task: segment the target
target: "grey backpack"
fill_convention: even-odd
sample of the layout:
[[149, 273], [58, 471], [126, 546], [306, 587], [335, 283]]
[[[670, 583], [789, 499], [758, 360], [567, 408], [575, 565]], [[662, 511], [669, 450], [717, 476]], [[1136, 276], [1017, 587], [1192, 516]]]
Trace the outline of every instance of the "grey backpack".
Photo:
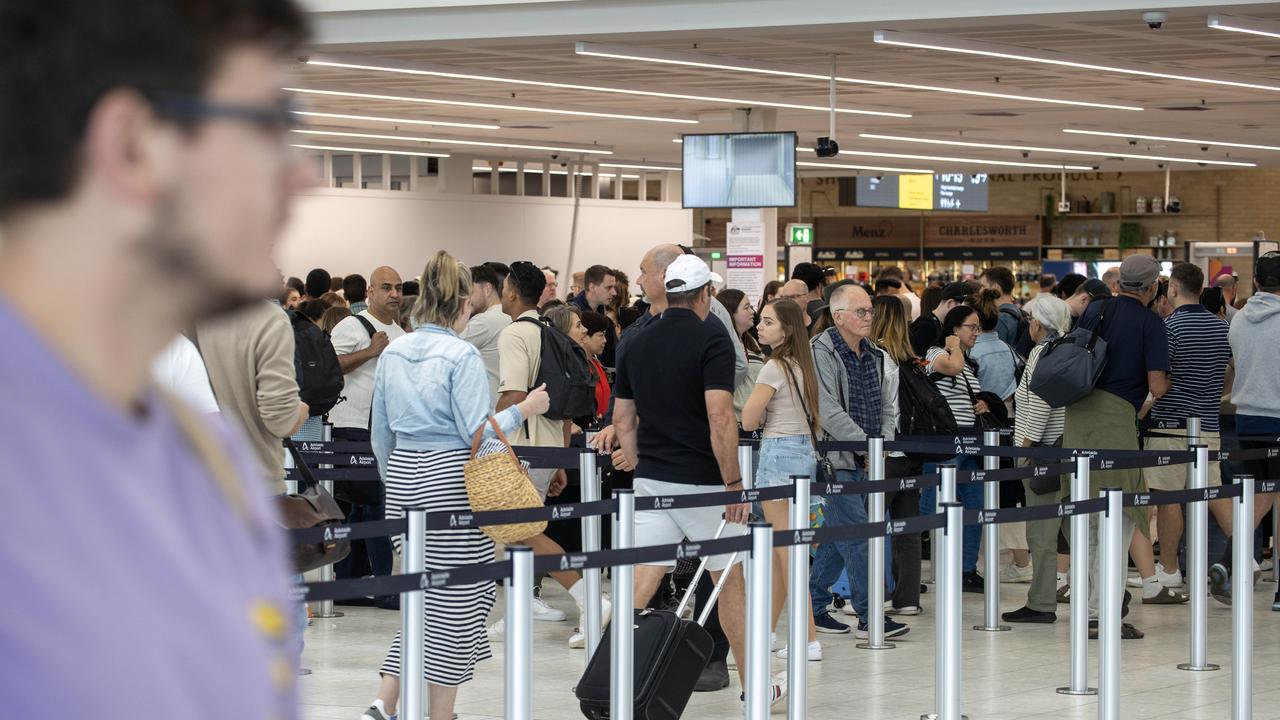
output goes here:
[[1095, 330], [1089, 330], [1077, 327], [1064, 336], [1050, 341], [1040, 355], [1029, 384], [1029, 389], [1054, 408], [1065, 407], [1081, 399], [1092, 390], [1105, 367], [1107, 358], [1107, 342], [1098, 335], [1105, 318], [1107, 306], [1103, 306]]

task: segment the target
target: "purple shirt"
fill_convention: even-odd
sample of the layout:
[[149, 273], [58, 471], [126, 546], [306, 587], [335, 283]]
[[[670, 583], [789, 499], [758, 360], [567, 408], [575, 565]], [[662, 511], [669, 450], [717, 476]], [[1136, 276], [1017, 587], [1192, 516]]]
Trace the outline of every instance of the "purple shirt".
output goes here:
[[216, 429], [241, 475], [251, 520], [235, 511], [158, 397], [147, 397], [141, 419], [125, 416], [99, 399], [5, 302], [0, 302], [0, 337], [7, 339], [0, 360], [0, 492], [5, 519], [0, 568], [5, 597], [0, 622], [0, 693], [7, 717], [179, 718], [292, 718], [297, 717], [295, 635], [285, 541], [273, 523], [269, 498], [258, 496], [257, 471], [240, 438], [221, 425]]

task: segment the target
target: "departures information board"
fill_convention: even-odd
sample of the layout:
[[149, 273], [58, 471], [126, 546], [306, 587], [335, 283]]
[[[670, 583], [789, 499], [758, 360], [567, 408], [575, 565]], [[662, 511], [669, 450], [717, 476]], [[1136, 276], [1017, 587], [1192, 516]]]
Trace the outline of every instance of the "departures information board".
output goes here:
[[855, 200], [858, 206], [902, 208], [907, 209], [984, 212], [988, 211], [988, 176], [984, 173], [952, 173], [863, 176], [857, 177]]

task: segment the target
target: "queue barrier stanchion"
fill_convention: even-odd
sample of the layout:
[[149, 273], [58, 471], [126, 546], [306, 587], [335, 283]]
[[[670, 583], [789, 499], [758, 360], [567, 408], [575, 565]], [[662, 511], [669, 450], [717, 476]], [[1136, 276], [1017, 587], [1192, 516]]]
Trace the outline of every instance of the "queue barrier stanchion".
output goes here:
[[[983, 527], [984, 561], [984, 624], [973, 626], [974, 630], [992, 632], [1009, 631], [1011, 627], [1000, 624], [999, 611], [1000, 587], [1000, 527], [995, 524], [987, 524]], [[989, 480], [984, 482], [984, 508], [988, 510], [998, 510], [1000, 506], [1000, 481]], [[999, 447], [1001, 440], [1001, 436], [998, 430], [986, 430], [983, 434], [983, 445], [989, 447]], [[1000, 456], [988, 455], [983, 457], [983, 466], [985, 470], [998, 470], [1000, 465]]]
[[[932, 556], [931, 564], [935, 567], [937, 619], [935, 623], [935, 684], [934, 713], [921, 714], [921, 720], [936, 720], [942, 716], [944, 703], [944, 694], [946, 681], [944, 655], [949, 641], [945, 611], [946, 605], [944, 572], [946, 571], [946, 556], [944, 547], [946, 534], [945, 527], [941, 530], [932, 530], [931, 550]], [[946, 513], [948, 507], [956, 503], [956, 466], [952, 464], [939, 465], [940, 481], [935, 510], [938, 514]], [[952, 522], [949, 514], [946, 523]], [[963, 515], [961, 514], [961, 525], [963, 525]]]
[[[626, 564], [612, 567], [613, 617], [622, 619], [612, 623], [611, 638], [611, 681], [610, 720], [633, 720], [633, 661], [634, 567]], [[635, 500], [634, 491], [630, 489], [616, 489], [614, 494], [618, 507], [614, 525], [614, 549], [628, 549], [634, 546], [634, 526]]]
[[[422, 718], [426, 715], [425, 670], [425, 596], [419, 589], [401, 594], [401, 655], [400, 718]], [[426, 512], [424, 508], [410, 508], [406, 510], [407, 526], [403, 544], [402, 573], [407, 574], [425, 572], [426, 537]]]
[[[318, 602], [313, 610], [313, 616], [318, 619], [328, 619], [342, 617], [344, 613], [334, 610], [334, 602], [330, 600], [323, 600]], [[317, 582], [327, 582], [335, 579], [334, 567], [331, 563], [318, 569]], [[322, 440], [327, 443], [332, 442], [332, 434], [333, 426], [327, 423], [322, 423]], [[320, 486], [332, 496], [334, 492], [334, 480], [319, 480]], [[318, 464], [317, 469], [329, 469], [334, 466], [330, 464]]]
[[[771, 524], [760, 522], [751, 522], [750, 527], [752, 547], [746, 570], [746, 645], [747, 663], [745, 695], [747, 720], [769, 720], [771, 709], [771, 686], [770, 667], [771, 645], [770, 637], [772, 545], [773, 530]], [[805, 657], [805, 652], [796, 653], [794, 647], [789, 654]]]
[[[506, 686], [505, 705], [505, 720], [532, 720], [532, 594], [526, 591], [533, 585], [534, 551], [528, 546], [509, 546], [507, 551], [512, 563], [511, 573], [505, 581], [506, 612], [505, 663]], [[411, 718], [422, 717], [405, 713], [404, 717]]]
[[1128, 544], [1124, 539], [1123, 526], [1123, 492], [1118, 488], [1105, 488], [1101, 494], [1107, 501], [1107, 509], [1099, 524], [1100, 543], [1099, 632], [1099, 720], [1120, 720], [1120, 681], [1122, 605]]
[[[1189, 591], [1189, 661], [1178, 665], [1179, 669], [1190, 671], [1217, 671], [1221, 666], [1207, 662], [1208, 530], [1208, 502], [1188, 503], [1187, 542], [1186, 552], [1187, 562], [1187, 579]], [[1189, 480], [1188, 487], [1194, 490], [1205, 490], [1208, 486], [1208, 449], [1207, 445], [1193, 444], [1190, 448], [1195, 454], [1195, 460], [1188, 467]]]
[[[955, 466], [951, 465], [952, 471], [949, 475], [946, 471], [946, 466], [939, 466], [940, 478], [940, 483], [935, 495], [935, 512], [941, 513], [941, 504], [945, 502], [956, 502], [957, 498]], [[942, 530], [935, 529], [930, 531], [930, 543], [931, 553], [930, 576], [929, 582], [936, 585], [937, 581], [939, 563], [936, 549], [941, 547]]]
[[754, 446], [746, 443], [738, 444], [738, 460], [740, 476], [743, 482], [744, 488], [754, 488], [754, 477], [753, 468]]
[[[856, 644], [858, 648], [871, 650], [890, 649], [897, 647], [892, 643], [886, 643], [884, 637], [884, 612], [885, 576], [884, 556], [885, 536], [878, 535], [867, 540], [868, 570], [868, 617], [859, 619], [866, 622], [868, 627], [868, 641]], [[885, 480], [884, 457], [884, 439], [880, 436], [868, 436], [867, 466], [869, 478], [872, 482]], [[885, 493], [881, 491], [868, 494], [868, 522], [882, 524], [885, 520]]]
[[942, 544], [937, 550], [941, 562], [938, 578], [937, 624], [939, 643], [935, 651], [936, 680], [940, 683], [935, 690], [936, 713], [922, 715], [923, 720], [968, 720], [962, 713], [962, 682], [961, 649], [962, 599], [961, 595], [964, 513], [963, 504], [948, 501], [940, 506], [940, 511], [946, 515], [946, 523], [942, 533]]
[[[1070, 517], [1070, 624], [1069, 629], [1070, 681], [1068, 686], [1058, 688], [1057, 693], [1069, 695], [1092, 695], [1097, 693], [1097, 689], [1088, 687], [1088, 610], [1089, 588], [1089, 520], [1087, 515], [1081, 514]], [[1075, 459], [1076, 468], [1071, 480], [1071, 502], [1077, 502], [1088, 499], [1090, 480], [1090, 457], [1080, 456]]]
[[1272, 581], [1278, 585], [1278, 591], [1280, 591], [1280, 495], [1273, 500], [1272, 509]]
[[1252, 718], [1253, 626], [1252, 572], [1254, 524], [1254, 477], [1250, 475], [1236, 476], [1242, 490], [1240, 496], [1233, 504], [1233, 548], [1231, 584], [1232, 600], [1232, 633], [1233, 675], [1232, 720], [1248, 720]]
[[[811, 614], [811, 607], [808, 599], [809, 559], [809, 543], [796, 543], [789, 548], [789, 587], [788, 598], [789, 620], [788, 659], [788, 680], [790, 691], [788, 702], [788, 720], [805, 720], [807, 716], [807, 662], [808, 630]], [[790, 525], [798, 533], [809, 526], [810, 476], [792, 476], [794, 494], [791, 502]]]
[[[585, 637], [585, 661], [588, 665], [594, 656], [602, 635], [601, 571], [597, 568], [589, 568], [582, 571], [585, 593], [583, 630]], [[581, 502], [591, 502], [600, 500], [601, 484], [594, 450], [586, 448], [579, 455]], [[599, 551], [601, 547], [601, 521], [599, 515], [591, 514], [581, 518], [582, 551], [587, 553]]]

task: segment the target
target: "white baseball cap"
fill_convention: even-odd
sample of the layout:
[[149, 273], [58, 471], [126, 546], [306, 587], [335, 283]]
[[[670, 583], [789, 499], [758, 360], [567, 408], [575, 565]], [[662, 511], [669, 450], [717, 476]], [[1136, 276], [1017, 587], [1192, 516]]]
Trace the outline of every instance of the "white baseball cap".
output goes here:
[[664, 278], [666, 291], [676, 293], [693, 291], [711, 282], [721, 283], [723, 279], [718, 274], [711, 272], [706, 263], [696, 256], [686, 254], [678, 257], [667, 267]]

